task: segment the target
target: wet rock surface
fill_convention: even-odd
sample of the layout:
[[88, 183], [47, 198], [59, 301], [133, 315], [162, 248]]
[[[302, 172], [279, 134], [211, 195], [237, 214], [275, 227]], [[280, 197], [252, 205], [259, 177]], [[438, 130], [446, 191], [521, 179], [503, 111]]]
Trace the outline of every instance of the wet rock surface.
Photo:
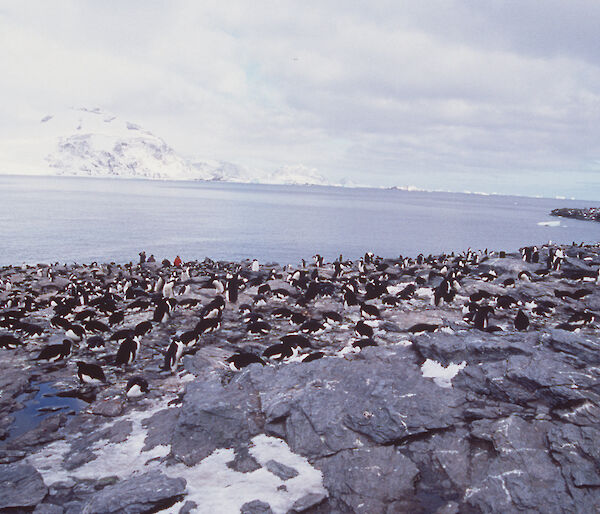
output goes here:
[[[542, 247], [537, 263], [515, 254], [469, 253], [413, 259], [365, 259], [360, 263], [345, 263], [338, 278], [332, 264], [301, 266], [307, 282], [299, 285], [296, 273], [273, 264], [252, 272], [250, 263], [193, 263], [184, 271], [168, 266], [87, 265], [0, 268], [0, 336], [13, 336], [24, 344], [0, 349], [0, 487], [0, 508], [28, 509], [37, 512], [207, 512], [280, 512], [596, 512], [600, 510], [600, 342], [597, 319], [600, 310], [599, 247], [581, 245], [560, 248], [564, 255], [558, 267], [545, 263], [558, 249]], [[219, 325], [184, 347], [179, 362], [164, 370], [166, 348], [206, 317], [203, 308], [220, 295], [214, 283], [237, 271], [243, 284], [237, 304], [224, 302]], [[58, 316], [85, 327], [87, 316], [109, 326], [103, 350], [95, 351], [85, 343], [95, 333], [88, 329], [80, 341], [73, 339], [72, 355], [53, 363], [36, 359], [45, 345], [63, 342], [68, 330], [49, 323]], [[110, 335], [152, 319], [162, 299], [176, 300], [167, 317], [151, 323], [131, 364], [115, 364], [120, 342]], [[301, 333], [311, 345], [295, 349], [289, 357], [271, 358], [262, 353], [286, 335]], [[41, 383], [53, 385], [31, 425], [21, 433], [14, 429], [22, 409], [40, 400]], [[77, 375], [78, 360], [99, 364], [107, 375], [104, 384], [83, 384]], [[246, 351], [263, 360], [232, 372], [228, 358]], [[128, 397], [126, 385], [133, 376], [145, 378], [150, 390]], [[380, 311], [372, 316], [359, 305], [344, 306], [350, 285], [360, 300]], [[52, 396], [84, 399], [82, 409], [52, 403]], [[447, 279], [453, 292], [446, 302], [435, 299]], [[158, 278], [182, 292], [155, 291]], [[359, 320], [373, 329], [370, 336], [357, 335]], [[265, 321], [269, 328], [253, 334], [250, 322]], [[515, 322], [519, 310], [526, 314], [528, 325], [519, 329]], [[114, 293], [105, 313], [96, 301]], [[238, 307], [246, 302], [254, 319], [248, 321]], [[121, 310], [124, 318], [109, 325], [110, 315]], [[289, 319], [292, 312], [304, 317], [297, 324]], [[316, 332], [303, 322], [316, 319]], [[321, 351], [320, 359], [301, 360]]]

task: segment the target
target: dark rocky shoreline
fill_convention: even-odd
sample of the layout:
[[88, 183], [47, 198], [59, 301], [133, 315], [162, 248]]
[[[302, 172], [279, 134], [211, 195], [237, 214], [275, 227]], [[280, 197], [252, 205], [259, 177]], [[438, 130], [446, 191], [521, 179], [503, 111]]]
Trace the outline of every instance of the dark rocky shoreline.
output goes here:
[[587, 208], [583, 209], [575, 208], [559, 208], [551, 211], [550, 215], [560, 217], [572, 218], [581, 220], [600, 221], [600, 208]]
[[[600, 246], [594, 244], [562, 247], [566, 258], [558, 270], [542, 264], [554, 248], [541, 247], [539, 262], [525, 262], [519, 253], [478, 252], [411, 259], [373, 259], [362, 273], [358, 262], [346, 262], [339, 277], [331, 263], [288, 269], [270, 263], [253, 272], [250, 262], [189, 262], [189, 276], [169, 263], [120, 266], [107, 264], [6, 267], [0, 269], [0, 335], [12, 334], [26, 344], [14, 349], [0, 347], [0, 509], [12, 512], [369, 512], [598, 512], [600, 508], [600, 340], [598, 336]], [[59, 305], [87, 290], [86, 305], [75, 305], [65, 316], [75, 317], [110, 288], [125, 319], [111, 327], [104, 352], [92, 352], [86, 345], [87, 333], [67, 359], [52, 364], [33, 360], [45, 344], [62, 342], [66, 331], [49, 325]], [[303, 327], [274, 314], [284, 307], [321, 322], [326, 311], [341, 313], [342, 321], [326, 323], [318, 334], [306, 334], [312, 346], [299, 356], [322, 351], [320, 360], [253, 364], [236, 373], [226, 366], [227, 358], [242, 350], [259, 355], [282, 337]], [[199, 321], [201, 309], [219, 294], [212, 282], [237, 269], [245, 282], [236, 304], [226, 303], [220, 328], [188, 348], [175, 371], [161, 369], [165, 350], [176, 336]], [[156, 323], [144, 337], [136, 360], [129, 366], [114, 366], [118, 344], [108, 341], [110, 333], [150, 319], [162, 294], [144, 290], [159, 277], [176, 277], [176, 303], [167, 322]], [[15, 413], [34, 399], [42, 384], [50, 384], [55, 394], [85, 400], [80, 409], [47, 408], [39, 425], [15, 437]], [[373, 346], [356, 347], [355, 324], [363, 317], [359, 306], [343, 307], [343, 286], [357, 280], [360, 298], [379, 308], [380, 316], [367, 321], [374, 327]], [[79, 384], [75, 360], [100, 363], [108, 383], [96, 386]], [[246, 304], [270, 326], [266, 334], [252, 334], [243, 320], [239, 305]], [[433, 306], [432, 297], [452, 269], [458, 270], [453, 298]], [[140, 398], [127, 398], [123, 387], [132, 375], [144, 375], [151, 392]], [[464, 306], [490, 307], [489, 325], [480, 326], [463, 313]], [[303, 285], [284, 280], [298, 269], [314, 277]], [[530, 323], [524, 331], [514, 328], [518, 310], [526, 313]], [[95, 319], [106, 322], [109, 314], [95, 307]], [[430, 325], [431, 334], [412, 329], [421, 322]], [[270, 284], [261, 304], [258, 287]], [[40, 336], [30, 337], [34, 325], [43, 328]], [[288, 291], [277, 299], [276, 289]]]

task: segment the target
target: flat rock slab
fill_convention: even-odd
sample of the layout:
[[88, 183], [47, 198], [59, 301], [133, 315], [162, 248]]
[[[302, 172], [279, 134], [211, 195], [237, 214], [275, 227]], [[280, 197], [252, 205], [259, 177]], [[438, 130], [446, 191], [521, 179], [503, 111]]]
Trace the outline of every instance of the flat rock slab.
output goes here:
[[181, 478], [170, 478], [156, 469], [147, 473], [124, 480], [112, 486], [108, 486], [94, 496], [88, 501], [83, 510], [83, 514], [124, 513], [131, 514], [157, 510], [167, 507], [177, 502], [184, 495], [186, 488], [186, 481]]
[[47, 488], [44, 483], [42, 477], [35, 467], [27, 464], [10, 464], [6, 465], [0, 465], [0, 509], [15, 509], [35, 506], [43, 500], [47, 493]]

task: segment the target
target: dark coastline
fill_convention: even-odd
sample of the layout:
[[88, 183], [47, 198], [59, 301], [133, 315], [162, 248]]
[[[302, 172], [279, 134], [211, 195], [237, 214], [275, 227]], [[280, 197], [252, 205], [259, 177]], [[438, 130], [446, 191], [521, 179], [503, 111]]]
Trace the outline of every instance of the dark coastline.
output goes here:
[[592, 207], [583, 209], [575, 208], [563, 208], [555, 209], [551, 211], [550, 215], [560, 217], [571, 218], [580, 220], [584, 220], [595, 221], [600, 222], [600, 208]]

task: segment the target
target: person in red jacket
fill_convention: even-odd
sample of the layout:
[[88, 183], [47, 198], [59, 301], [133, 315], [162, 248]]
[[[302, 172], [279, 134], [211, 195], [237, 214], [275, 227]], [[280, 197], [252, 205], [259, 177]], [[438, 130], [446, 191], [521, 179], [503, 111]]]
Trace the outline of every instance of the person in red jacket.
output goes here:
[[176, 256], [176, 257], [173, 264], [174, 264], [175, 267], [181, 267], [182, 263], [180, 256]]

